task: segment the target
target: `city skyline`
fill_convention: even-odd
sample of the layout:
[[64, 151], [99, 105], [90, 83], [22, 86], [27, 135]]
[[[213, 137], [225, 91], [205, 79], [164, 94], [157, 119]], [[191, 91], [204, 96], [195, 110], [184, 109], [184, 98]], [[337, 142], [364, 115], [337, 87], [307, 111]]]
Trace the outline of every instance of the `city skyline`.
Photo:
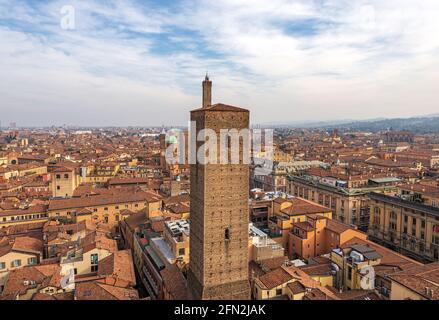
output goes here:
[[[212, 101], [214, 84], [207, 74], [202, 82], [201, 107], [190, 112], [191, 124], [189, 130], [121, 130], [116, 128], [87, 130], [22, 130], [11, 123], [12, 130], [0, 131], [0, 300], [86, 300], [185, 301], [174, 309], [174, 314], [217, 314], [264, 315], [264, 306], [250, 306], [253, 301], [266, 302], [272, 300], [438, 300], [439, 246], [439, 135], [437, 124], [429, 123], [436, 133], [401, 130], [379, 130], [374, 132], [334, 130], [292, 130], [279, 128], [268, 134], [255, 129], [250, 135], [250, 110]], [[205, 305], [196, 310], [185, 304], [194, 300], [249, 301], [237, 308], [232, 303], [218, 311]]]
[[[1, 0], [0, 36], [3, 44], [0, 51], [1, 83], [2, 125], [15, 121], [20, 126], [76, 125], [81, 126], [127, 126], [186, 125], [188, 111], [200, 105], [198, 94], [200, 76], [208, 70], [217, 84], [217, 92], [224, 102], [250, 109], [253, 123], [275, 122], [281, 120], [296, 121], [409, 117], [436, 113], [438, 94], [434, 87], [439, 79], [438, 38], [430, 36], [439, 32], [439, 24], [435, 18], [439, 9], [439, 3], [425, 0], [421, 4], [408, 1], [359, 1], [352, 3], [345, 1], [221, 1], [214, 4], [206, 1], [149, 2], [129, 1], [122, 3], [115, 1], [52, 1], [46, 2]], [[60, 27], [65, 5], [75, 8], [74, 30], [65, 30]]]

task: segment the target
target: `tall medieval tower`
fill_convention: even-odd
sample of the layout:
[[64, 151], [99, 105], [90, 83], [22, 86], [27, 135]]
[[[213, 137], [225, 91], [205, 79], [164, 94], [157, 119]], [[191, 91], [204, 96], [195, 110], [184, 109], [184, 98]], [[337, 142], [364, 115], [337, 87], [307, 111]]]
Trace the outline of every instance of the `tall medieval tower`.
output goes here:
[[[188, 285], [191, 297], [195, 299], [224, 300], [228, 299], [237, 300], [243, 300], [250, 299], [250, 291], [248, 273], [249, 210], [248, 206], [249, 186], [249, 166], [243, 162], [243, 147], [240, 141], [240, 164], [219, 164], [220, 153], [218, 152], [218, 164], [192, 164], [191, 168], [190, 255], [188, 278]], [[212, 84], [207, 75], [203, 85], [203, 108], [191, 111], [191, 121], [196, 121], [196, 137], [201, 129], [211, 129], [216, 132], [218, 149], [220, 148], [220, 129], [249, 129], [249, 111], [241, 108], [220, 104], [211, 105], [211, 92]], [[205, 142], [196, 142], [197, 150]], [[228, 142], [227, 149], [229, 153], [231, 146]]]

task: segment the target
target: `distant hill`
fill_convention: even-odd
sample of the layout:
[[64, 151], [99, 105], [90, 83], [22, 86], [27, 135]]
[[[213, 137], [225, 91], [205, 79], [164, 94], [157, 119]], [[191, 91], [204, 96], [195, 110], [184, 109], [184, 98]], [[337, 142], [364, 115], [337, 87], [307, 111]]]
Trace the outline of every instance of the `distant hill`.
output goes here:
[[386, 130], [408, 130], [417, 133], [439, 133], [439, 114], [433, 114], [433, 115], [405, 118], [395, 118], [391, 119], [381, 118], [365, 120], [348, 120], [311, 122], [275, 123], [267, 123], [262, 125], [262, 127], [293, 128], [307, 128], [311, 129], [313, 128], [317, 129], [321, 128], [328, 129], [333, 129], [337, 128], [341, 131], [361, 131], [376, 132]]
[[367, 131], [374, 132], [386, 130], [407, 130], [411, 131], [415, 133], [439, 133], [439, 116], [427, 116], [425, 117], [402, 118], [390, 119], [377, 120], [365, 121], [357, 121], [343, 124], [339, 126], [330, 125], [325, 127], [330, 129], [338, 127], [344, 131]]

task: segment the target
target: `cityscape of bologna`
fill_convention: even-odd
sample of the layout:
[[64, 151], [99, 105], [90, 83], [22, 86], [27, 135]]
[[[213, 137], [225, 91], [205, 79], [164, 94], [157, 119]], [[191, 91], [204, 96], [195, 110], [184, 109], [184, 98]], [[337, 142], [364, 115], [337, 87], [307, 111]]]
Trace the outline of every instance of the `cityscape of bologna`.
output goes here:
[[[278, 308], [313, 300], [338, 301], [439, 300], [439, 37], [439, 2], [430, 0], [417, 3], [392, 0], [347, 1], [257, 0], [99, 1], [0, 1], [0, 269], [0, 301], [34, 300], [93, 301], [129, 300], [152, 307], [155, 300], [168, 300], [173, 318], [218, 316], [269, 317], [274, 299]], [[205, 304], [192, 304], [201, 299]]]

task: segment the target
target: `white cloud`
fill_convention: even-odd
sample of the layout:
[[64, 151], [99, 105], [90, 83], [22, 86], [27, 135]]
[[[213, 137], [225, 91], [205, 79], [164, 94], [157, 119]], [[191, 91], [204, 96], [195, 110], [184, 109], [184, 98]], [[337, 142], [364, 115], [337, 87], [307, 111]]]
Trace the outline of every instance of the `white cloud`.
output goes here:
[[[36, 6], [0, 0], [0, 10], [5, 13], [0, 21], [0, 96], [0, 110], [5, 121], [14, 121], [23, 125], [56, 123], [140, 125], [167, 124], [186, 124], [189, 110], [199, 104], [199, 87], [203, 71], [208, 70], [214, 76], [214, 99], [250, 108], [255, 122], [287, 120], [358, 118], [385, 116], [407, 116], [437, 112], [439, 61], [439, 2], [432, 0], [417, 2], [406, 0], [333, 1], [249, 0], [198, 1], [186, 0], [176, 8], [151, 7], [131, 1], [54, 1]], [[74, 4], [77, 14], [76, 31], [64, 31], [59, 27], [60, 9], [64, 4]], [[169, 41], [175, 46], [162, 53]], [[211, 56], [199, 48], [215, 53]]]

